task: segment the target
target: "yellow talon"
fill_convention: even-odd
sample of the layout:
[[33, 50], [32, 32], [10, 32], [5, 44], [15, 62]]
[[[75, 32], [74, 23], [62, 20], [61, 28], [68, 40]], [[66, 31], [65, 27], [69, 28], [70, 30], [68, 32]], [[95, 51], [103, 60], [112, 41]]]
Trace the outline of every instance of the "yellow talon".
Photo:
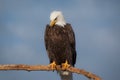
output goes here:
[[64, 64], [63, 62], [62, 65], [62, 69], [65, 70], [71, 66], [69, 65], [67, 59]]
[[56, 68], [56, 64], [54, 60], [53, 62], [49, 64], [50, 68], [53, 70]]

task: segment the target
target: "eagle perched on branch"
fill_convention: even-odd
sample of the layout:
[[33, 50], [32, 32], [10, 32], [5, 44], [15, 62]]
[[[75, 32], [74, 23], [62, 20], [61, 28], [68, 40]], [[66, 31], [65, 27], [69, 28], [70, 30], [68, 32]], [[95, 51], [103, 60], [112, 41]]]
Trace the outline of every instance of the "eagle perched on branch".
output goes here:
[[[63, 67], [61, 68], [66, 68], [70, 66], [74, 66], [76, 62], [76, 51], [75, 47], [76, 49], [75, 44], [75, 35], [73, 31], [72, 26], [68, 23], [66, 23], [63, 16], [61, 11], [53, 11], [50, 15], [50, 24], [47, 25], [46, 28], [44, 37], [45, 41], [45, 45], [48, 55], [50, 62], [50, 66], [54, 69], [56, 65], [60, 65]], [[61, 78], [61, 80], [73, 80], [72, 75], [72, 73], [68, 71], [59, 71], [58, 73], [60, 74]]]

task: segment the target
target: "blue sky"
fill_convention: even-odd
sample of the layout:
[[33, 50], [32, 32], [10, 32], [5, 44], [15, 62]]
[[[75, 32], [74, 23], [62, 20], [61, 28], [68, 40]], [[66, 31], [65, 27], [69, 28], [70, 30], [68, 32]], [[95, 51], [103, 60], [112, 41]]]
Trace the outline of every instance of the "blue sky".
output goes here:
[[[120, 38], [119, 33], [120, 35], [120, 1], [118, 0], [73, 0], [75, 1], [62, 0], [60, 1], [56, 0], [49, 1], [51, 0], [43, 0], [45, 1], [39, 0], [0, 0], [0, 64], [28, 64], [32, 65], [37, 64], [42, 64], [46, 65], [49, 64], [48, 58], [47, 55], [44, 44], [44, 32], [46, 24], [49, 24], [49, 14], [54, 10], [60, 10], [62, 11], [67, 22], [72, 24], [75, 34], [76, 38], [76, 42], [77, 58], [76, 67], [92, 72], [100, 76], [104, 80], [116, 80], [120, 79], [120, 75], [119, 77], [120, 71]], [[60, 79], [56, 72], [38, 71], [29, 72], [23, 71], [0, 71], [0, 80], [37, 80], [43, 78], [41, 79], [48, 80], [60, 80]], [[77, 79], [86, 80], [88, 79], [83, 76], [79, 76], [76, 74], [74, 74], [74, 80], [79, 80]]]

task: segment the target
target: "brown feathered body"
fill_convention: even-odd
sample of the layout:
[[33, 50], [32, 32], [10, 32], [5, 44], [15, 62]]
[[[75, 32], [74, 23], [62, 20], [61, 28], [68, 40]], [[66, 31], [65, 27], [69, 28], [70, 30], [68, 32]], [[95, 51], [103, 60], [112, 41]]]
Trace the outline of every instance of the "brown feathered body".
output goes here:
[[45, 34], [44, 39], [45, 37], [45, 44], [48, 55], [50, 62], [51, 64], [54, 60], [55, 61], [57, 65], [62, 65], [60, 64], [65, 63], [66, 59], [70, 65], [73, 66], [75, 65], [76, 61], [76, 57], [75, 42], [75, 36], [72, 28], [70, 24], [66, 23], [68, 24], [64, 25], [64, 27], [57, 25], [55, 25], [52, 27], [48, 25], [46, 27]]

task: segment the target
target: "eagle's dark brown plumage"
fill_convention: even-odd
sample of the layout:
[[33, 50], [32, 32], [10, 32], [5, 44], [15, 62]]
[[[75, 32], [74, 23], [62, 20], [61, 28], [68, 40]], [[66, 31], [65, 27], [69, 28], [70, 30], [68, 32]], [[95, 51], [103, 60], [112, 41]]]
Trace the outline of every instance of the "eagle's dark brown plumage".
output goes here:
[[66, 24], [64, 27], [59, 27], [61, 26], [56, 25], [53, 27], [52, 27], [48, 25], [46, 26], [45, 35], [45, 42], [46, 50], [47, 50], [50, 61], [51, 64], [53, 61], [55, 61], [57, 65], [62, 65], [60, 64], [65, 63], [66, 59], [70, 65], [74, 66], [74, 65], [76, 61], [76, 57], [75, 42], [75, 38], [73, 30], [70, 24]]
[[[75, 42], [75, 36], [72, 28], [70, 24], [65, 22], [64, 18], [62, 14], [63, 13], [59, 11], [55, 11], [51, 13], [50, 18], [50, 24], [46, 26], [45, 34], [44, 39], [45, 37], [45, 45], [48, 55], [50, 61], [50, 65], [52, 68], [56, 66], [54, 65], [63, 65], [64, 62], [64, 66], [62, 67], [66, 68], [64, 67], [71, 65], [69, 66], [74, 66], [76, 62], [76, 57]], [[72, 75], [72, 73], [68, 71], [59, 71], [59, 72], [61, 79], [62, 80], [73, 80]]]

